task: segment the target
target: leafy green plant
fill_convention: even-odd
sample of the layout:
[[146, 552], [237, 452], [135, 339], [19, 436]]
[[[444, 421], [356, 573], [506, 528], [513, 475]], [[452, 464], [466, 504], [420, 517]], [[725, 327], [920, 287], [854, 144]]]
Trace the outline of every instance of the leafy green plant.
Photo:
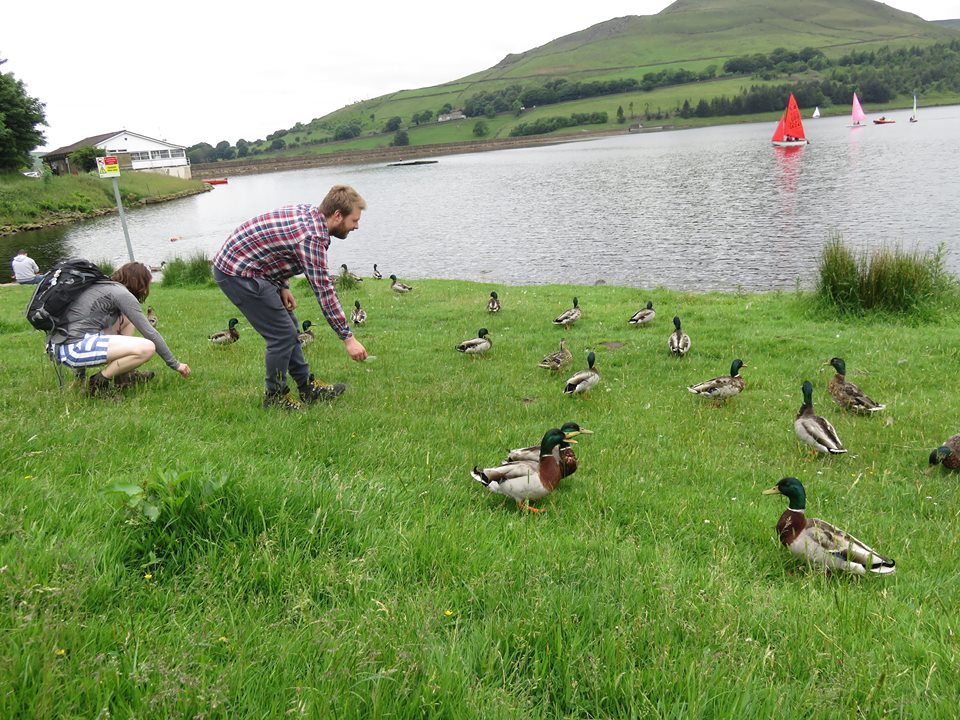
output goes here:
[[179, 287], [213, 285], [213, 281], [210, 258], [201, 251], [186, 259], [176, 258], [164, 265], [162, 287]]

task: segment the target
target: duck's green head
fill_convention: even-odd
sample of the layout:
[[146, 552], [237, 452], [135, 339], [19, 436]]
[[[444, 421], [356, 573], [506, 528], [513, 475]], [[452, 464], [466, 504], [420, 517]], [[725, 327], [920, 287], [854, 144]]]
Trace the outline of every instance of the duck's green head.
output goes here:
[[309, 320], [304, 320], [302, 324], [302, 328], [305, 333], [313, 324], [310, 320]]
[[574, 308], [578, 307], [578, 299], [579, 298], [575, 297], [573, 299], [573, 306]]
[[587, 356], [588, 367], [592, 369], [594, 366], [596, 357], [595, 352], [591, 350]]
[[229, 329], [233, 329], [238, 323], [239, 322], [237, 318], [231, 318], [228, 322], [228, 327]]
[[360, 301], [358, 300], [356, 300], [354, 304], [356, 309], [358, 309], [358, 311], [361, 307]]
[[390, 279], [394, 282], [398, 281], [397, 280], [397, 276], [395, 274], [391, 274], [390, 277]]
[[789, 508], [793, 510], [804, 510], [806, 497], [804, 488], [800, 480], [794, 477], [785, 477], [779, 481], [777, 485], [762, 492], [765, 495], [780, 494], [786, 496], [789, 501]]
[[646, 305], [646, 309], [651, 310], [653, 309], [653, 305], [652, 301], [648, 301]]
[[480, 328], [478, 331], [478, 337], [482, 338], [486, 336], [488, 333], [488, 329], [484, 327], [485, 328]]
[[839, 375], [845, 375], [845, 363], [843, 359], [838, 357], [834, 357], [827, 363], [833, 367]]
[[807, 380], [802, 384], [803, 401], [804, 405], [811, 406], [812, 404], [812, 397], [813, 387], [811, 381]]
[[681, 322], [679, 316], [675, 316], [673, 319], [673, 324], [678, 332], [681, 328]]
[[545, 434], [542, 439], [540, 446], [540, 452], [541, 456], [549, 455], [557, 445], [564, 441], [564, 432], [558, 428], [550, 428]]
[[940, 446], [931, 452], [929, 459], [929, 466], [934, 466], [941, 463], [943, 461], [950, 455], [950, 448], [946, 446]]
[[490, 294], [490, 297], [494, 299], [498, 299], [498, 295], [496, 291], [492, 291]]
[[593, 431], [583, 428], [574, 422], [567, 422], [561, 426], [560, 430], [564, 433], [564, 437], [566, 441], [571, 442], [574, 437], [583, 434], [593, 434]]
[[348, 270], [347, 266], [346, 264], [342, 264], [340, 267], [343, 272], [347, 272]]
[[738, 358], [733, 360], [731, 367], [730, 375], [733, 377], [737, 377], [739, 374], [741, 368], [747, 367], [740, 358]]

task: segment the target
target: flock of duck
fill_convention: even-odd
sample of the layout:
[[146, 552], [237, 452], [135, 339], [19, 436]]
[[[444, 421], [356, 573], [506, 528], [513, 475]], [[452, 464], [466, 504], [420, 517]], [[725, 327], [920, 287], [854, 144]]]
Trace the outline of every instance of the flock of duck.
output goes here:
[[[781, 494], [787, 498], [788, 506], [779, 519], [776, 527], [781, 543], [795, 554], [818, 566], [862, 575], [868, 573], [884, 575], [895, 572], [895, 561], [883, 556], [855, 537], [823, 520], [806, 517], [806, 491], [800, 480], [794, 477], [785, 477], [763, 495]], [[510, 450], [499, 464], [487, 468], [474, 467], [469, 475], [490, 491], [513, 499], [519, 507], [532, 512], [543, 511], [530, 505], [555, 491], [561, 480], [576, 472], [578, 461], [572, 446], [578, 436], [594, 434], [571, 421], [558, 428], [548, 429], [538, 445]], [[794, 421], [795, 435], [815, 452], [833, 455], [847, 452], [834, 427], [827, 419], [815, 413], [812, 400], [813, 386], [809, 379], [802, 384], [803, 402]], [[841, 357], [834, 357], [828, 362], [836, 372], [828, 384], [829, 394], [842, 409], [854, 414], [865, 415], [883, 411], [886, 406], [873, 400], [856, 384], [846, 379], [846, 363]], [[737, 357], [732, 362], [729, 375], [722, 375], [688, 387], [688, 392], [712, 399], [715, 406], [739, 394], [746, 385], [740, 371], [747, 366]], [[595, 354], [591, 349], [587, 356], [587, 368], [574, 373], [564, 384], [563, 393], [573, 395], [587, 393], [602, 381], [595, 364]], [[930, 454], [928, 472], [940, 463], [949, 470], [960, 470], [960, 433], [952, 436]], [[572, 363], [573, 356], [563, 337], [558, 350], [546, 355], [537, 366], [557, 373]], [[680, 317], [673, 316], [674, 331], [666, 342], [670, 353], [678, 357], [686, 355], [691, 349], [691, 338], [682, 330]], [[492, 348], [493, 343], [487, 328], [482, 327], [475, 337], [458, 344], [456, 350], [465, 354], [482, 355]], [[578, 299], [574, 296], [572, 307], [555, 318], [552, 323], [568, 330], [583, 316]], [[630, 325], [648, 325], [657, 317], [651, 301], [627, 319]], [[237, 341], [236, 318], [231, 318], [227, 329], [210, 336], [210, 343], [225, 344]], [[485, 308], [491, 314], [500, 313], [502, 306], [498, 294], [492, 291]], [[414, 289], [390, 274], [392, 292], [408, 294]], [[368, 317], [357, 300], [350, 322], [361, 326]], [[310, 321], [304, 321], [300, 341], [304, 345], [314, 340]], [[364, 278], [351, 274], [346, 265], [341, 265], [341, 275], [358, 282]], [[373, 278], [383, 279], [375, 263]]]

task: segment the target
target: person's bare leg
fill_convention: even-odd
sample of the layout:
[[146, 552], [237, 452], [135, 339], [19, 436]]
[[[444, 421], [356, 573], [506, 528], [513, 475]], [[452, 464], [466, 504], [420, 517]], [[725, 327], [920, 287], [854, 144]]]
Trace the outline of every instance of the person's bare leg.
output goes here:
[[153, 342], [143, 338], [126, 335], [110, 335], [107, 353], [107, 364], [99, 373], [105, 378], [113, 378], [117, 375], [130, 371], [144, 364], [153, 356], [155, 349]]

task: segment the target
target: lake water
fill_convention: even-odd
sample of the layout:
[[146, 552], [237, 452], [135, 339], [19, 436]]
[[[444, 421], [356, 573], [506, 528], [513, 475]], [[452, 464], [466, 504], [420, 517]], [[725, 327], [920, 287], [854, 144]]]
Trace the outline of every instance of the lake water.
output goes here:
[[[892, 112], [896, 124], [851, 129], [848, 116], [804, 121], [811, 145], [793, 150], [775, 149], [770, 144], [773, 122], [621, 136], [542, 147], [440, 157], [436, 164], [400, 167], [377, 165], [331, 167], [231, 178], [229, 184], [197, 197], [127, 211], [127, 219], [137, 259], [149, 264], [202, 251], [211, 257], [233, 228], [251, 216], [284, 204], [319, 201], [333, 183], [353, 184], [369, 203], [359, 228], [345, 240], [333, 240], [331, 266], [347, 263], [354, 272], [368, 276], [375, 261], [384, 275], [395, 273], [402, 279], [452, 278], [516, 284], [605, 282], [620, 285], [682, 289], [764, 290], [813, 284], [820, 247], [835, 232], [857, 249], [892, 243], [908, 250], [929, 251], [946, 242], [948, 269], [960, 275], [960, 227], [956, 220], [960, 196], [960, 105], [920, 110], [920, 123], [910, 124], [907, 111]], [[125, 262], [127, 253], [118, 216], [109, 216], [68, 227], [19, 234], [2, 240], [9, 256], [21, 245], [30, 249], [42, 266], [69, 254]]]

